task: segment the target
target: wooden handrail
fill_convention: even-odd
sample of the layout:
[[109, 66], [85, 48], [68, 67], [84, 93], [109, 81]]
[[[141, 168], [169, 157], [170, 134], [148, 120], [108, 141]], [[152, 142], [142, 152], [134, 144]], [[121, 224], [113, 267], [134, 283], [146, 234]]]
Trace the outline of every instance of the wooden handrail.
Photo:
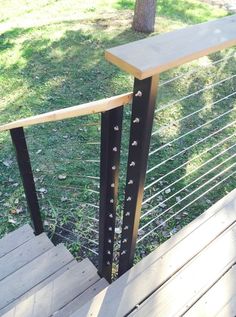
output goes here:
[[220, 50], [236, 45], [236, 15], [226, 17], [212, 21], [195, 25], [182, 29], [155, 36], [116, 47], [107, 50], [105, 54], [106, 59], [128, 73], [141, 80], [172, 68], [194, 60]]
[[57, 121], [65, 119], [87, 115], [92, 114], [103, 112], [125, 105], [131, 102], [134, 93], [128, 93], [120, 95], [104, 99], [83, 104], [66, 108], [45, 113], [26, 118], [20, 119], [0, 126], [0, 132], [16, 128], [24, 127], [49, 122]]

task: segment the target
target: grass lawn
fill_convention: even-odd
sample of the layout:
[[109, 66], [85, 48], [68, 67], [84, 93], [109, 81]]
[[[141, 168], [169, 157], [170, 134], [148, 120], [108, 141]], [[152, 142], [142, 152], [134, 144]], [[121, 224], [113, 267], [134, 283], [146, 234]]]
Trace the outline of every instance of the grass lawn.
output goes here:
[[[133, 81], [131, 77], [105, 61], [104, 49], [143, 38], [148, 35], [133, 32], [130, 28], [134, 1], [126, 0], [96, 0], [92, 1], [70, 0], [44, 0], [40, 1], [14, 0], [0, 0], [1, 9], [0, 28], [0, 124], [19, 118], [107, 97], [132, 90]], [[185, 196], [234, 163], [235, 148], [230, 149], [200, 168], [201, 165], [234, 144], [236, 138], [232, 137], [225, 142], [223, 140], [235, 133], [235, 124], [223, 129], [236, 119], [234, 96], [212, 105], [216, 101], [234, 92], [236, 80], [234, 76], [236, 67], [235, 57], [230, 56], [235, 52], [231, 49], [210, 56], [162, 74], [161, 82], [182, 74], [186, 75], [160, 87], [157, 108], [166, 105], [204, 87], [225, 79], [230, 78], [222, 83], [176, 103], [170, 108], [156, 112], [153, 132], [165, 124], [169, 127], [158, 131], [152, 136], [151, 151], [163, 146], [149, 158], [149, 169], [161, 163], [159, 167], [148, 173], [146, 185], [158, 180], [155, 184], [145, 190], [145, 200], [155, 193], [160, 193], [143, 206], [143, 214], [153, 208], [153, 212], [142, 218], [141, 227], [153, 220], [150, 224], [139, 232], [139, 238], [160, 224], [233, 171], [231, 170], [215, 179], [197, 192], [181, 201]], [[45, 223], [53, 239], [59, 241], [61, 234], [72, 250], [81, 257], [98, 249], [93, 240], [97, 241], [97, 220], [98, 209], [100, 116], [92, 116], [27, 128], [26, 133], [41, 207]], [[9, 134], [0, 133], [0, 236], [29, 220]], [[226, 16], [225, 11], [194, 0], [159, 0], [156, 24], [157, 34], [207, 20]], [[231, 177], [181, 213], [171, 219], [138, 244], [136, 258], [137, 260], [171, 235], [235, 187], [235, 178]], [[124, 186], [130, 113], [130, 106], [125, 109], [121, 178], [121, 193]], [[218, 164], [222, 164], [181, 192], [179, 191]], [[200, 125], [204, 126], [184, 137], [179, 137]], [[184, 166], [165, 177], [162, 176], [186, 162]], [[200, 111], [184, 120], [179, 120], [197, 110]], [[119, 204], [119, 216], [122, 209], [122, 193]], [[117, 233], [121, 224], [121, 216], [117, 221]], [[177, 180], [181, 179], [169, 189], [164, 189]], [[230, 57], [216, 64], [214, 62], [225, 57]], [[75, 240], [79, 232], [79, 243], [71, 242]], [[208, 151], [212, 147], [221, 141], [220, 145]], [[198, 144], [185, 151], [189, 147], [198, 142]], [[215, 132], [214, 136], [203, 139]], [[174, 159], [166, 161], [170, 156]], [[212, 119], [209, 124], [203, 124]], [[168, 213], [162, 213], [169, 208]]]

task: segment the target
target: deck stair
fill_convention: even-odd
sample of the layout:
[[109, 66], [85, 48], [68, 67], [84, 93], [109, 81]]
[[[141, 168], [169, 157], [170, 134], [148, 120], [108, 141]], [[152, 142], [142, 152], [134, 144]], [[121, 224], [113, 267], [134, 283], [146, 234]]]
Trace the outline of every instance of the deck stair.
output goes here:
[[207, 317], [218, 316], [236, 317], [236, 248], [236, 190], [234, 190], [150, 254], [110, 285], [105, 280], [100, 278], [94, 265], [87, 259], [78, 263], [62, 244], [54, 246], [44, 233], [35, 237], [30, 226], [26, 225], [19, 229], [5, 236], [0, 242], [0, 316], [9, 317], [47, 317], [51, 316], [62, 317], [103, 317], [146, 316], [151, 317], [189, 316]]
[[26, 225], [0, 239], [0, 316], [11, 317], [15, 316], [30, 317], [37, 317], [55, 316], [60, 317], [68, 316], [92, 298], [109, 284], [105, 280], [100, 278], [94, 265], [87, 259], [78, 263], [67, 249], [61, 244], [54, 246], [45, 233], [35, 236], [32, 229], [29, 225]]

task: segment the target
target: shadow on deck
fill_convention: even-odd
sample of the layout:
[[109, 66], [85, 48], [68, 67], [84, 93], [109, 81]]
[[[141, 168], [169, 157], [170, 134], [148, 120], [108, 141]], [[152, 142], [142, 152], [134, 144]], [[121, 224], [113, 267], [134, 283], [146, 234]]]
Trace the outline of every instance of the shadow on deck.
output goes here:
[[126, 273], [110, 285], [98, 276], [96, 268], [86, 259], [78, 264], [72, 256], [62, 245], [54, 246], [44, 233], [35, 237], [31, 228], [27, 225], [11, 233], [0, 240], [0, 315], [5, 317], [16, 316], [74, 316], [101, 316], [164, 316], [235, 316], [236, 312], [236, 269], [235, 265], [236, 259], [236, 190], [234, 190], [186, 227], [163, 244]]

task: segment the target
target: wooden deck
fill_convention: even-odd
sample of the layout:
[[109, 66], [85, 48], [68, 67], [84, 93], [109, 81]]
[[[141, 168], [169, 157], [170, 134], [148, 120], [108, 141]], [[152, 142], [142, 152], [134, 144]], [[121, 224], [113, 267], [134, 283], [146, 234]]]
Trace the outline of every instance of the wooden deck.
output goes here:
[[230, 317], [236, 316], [236, 189], [208, 210], [194, 221], [141, 261], [129, 271], [110, 285], [98, 276], [96, 269], [88, 259], [78, 263], [66, 249], [63, 245], [54, 246], [44, 233], [35, 237], [30, 226], [26, 225], [0, 240], [0, 316], [11, 317], [47, 317], [51, 316], [62, 317], [70, 316], [74, 317], [95, 316], [105, 317], [142, 316], [154, 317], [187, 316], [208, 317], [215, 316]]
[[44, 233], [35, 237], [29, 224], [25, 226], [9, 234], [0, 241], [0, 316], [10, 317], [17, 316], [25, 317], [68, 316], [92, 298], [99, 292], [109, 284], [98, 276], [96, 269], [90, 261], [86, 259], [78, 263], [63, 245], [54, 246]]
[[232, 317], [236, 316], [236, 194], [236, 190], [229, 194], [186, 227], [153, 252], [115, 282], [101, 292], [79, 310], [72, 315], [73, 317], [96, 316], [104, 317], [109, 316], [127, 316], [154, 317], [186, 316], [209, 317], [213, 316]]

